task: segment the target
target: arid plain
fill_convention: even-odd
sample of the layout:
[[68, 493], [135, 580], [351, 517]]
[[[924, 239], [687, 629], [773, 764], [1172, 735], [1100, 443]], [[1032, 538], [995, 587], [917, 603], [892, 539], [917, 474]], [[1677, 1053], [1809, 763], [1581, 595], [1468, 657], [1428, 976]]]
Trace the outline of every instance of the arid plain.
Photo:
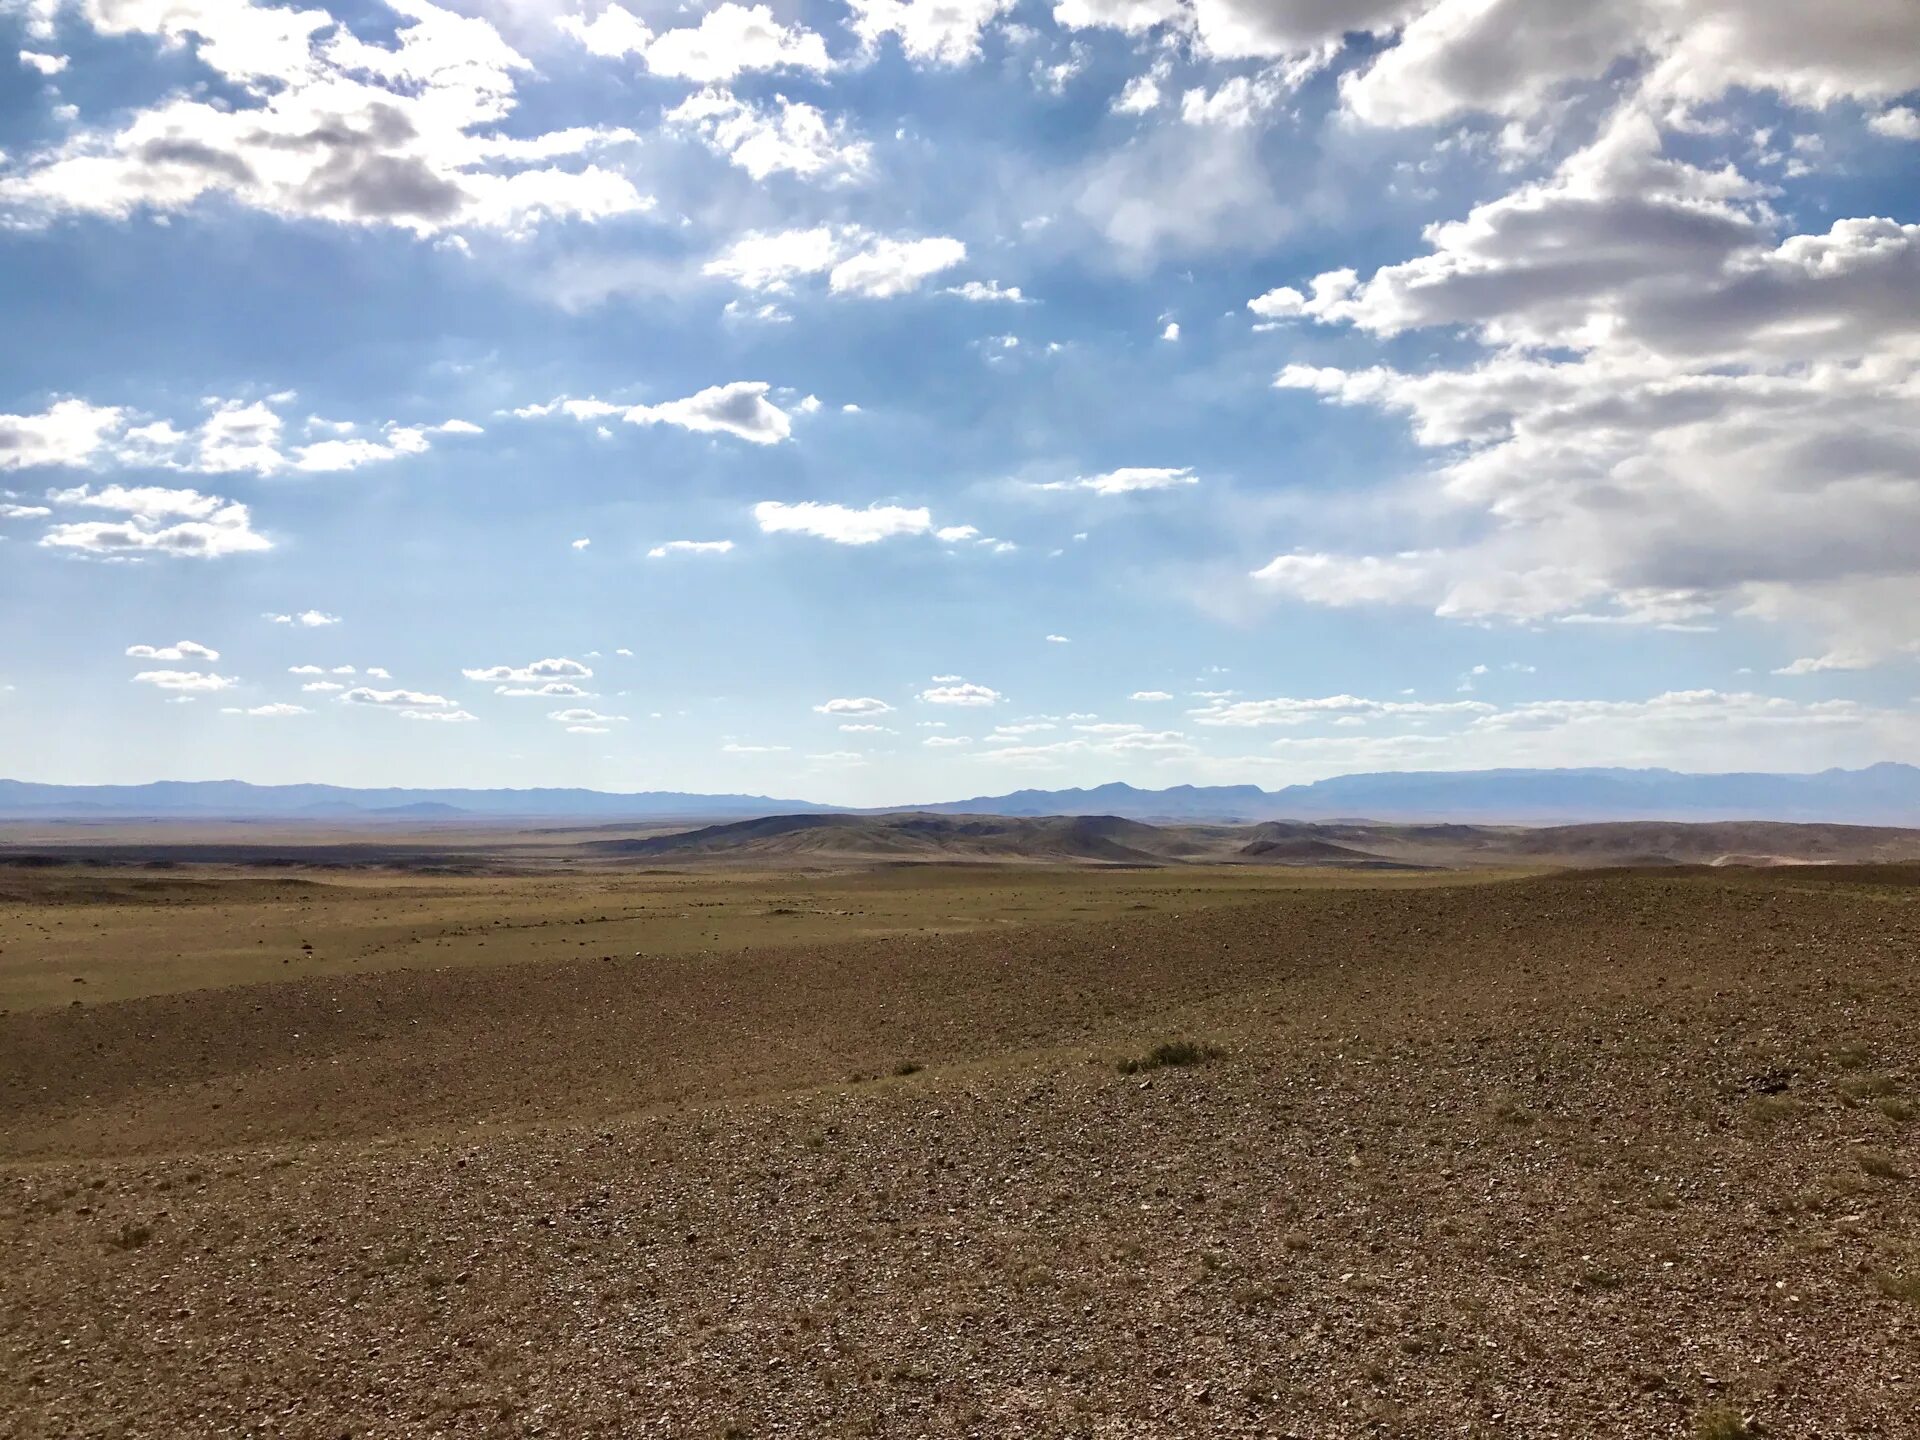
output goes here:
[[1160, 829], [1085, 821], [637, 832], [12, 829], [0, 869], [0, 1425], [5, 1435], [1316, 1436], [1903, 1436], [1920, 1432], [1920, 867], [1912, 833], [1821, 827], [1577, 827], [1561, 832]]

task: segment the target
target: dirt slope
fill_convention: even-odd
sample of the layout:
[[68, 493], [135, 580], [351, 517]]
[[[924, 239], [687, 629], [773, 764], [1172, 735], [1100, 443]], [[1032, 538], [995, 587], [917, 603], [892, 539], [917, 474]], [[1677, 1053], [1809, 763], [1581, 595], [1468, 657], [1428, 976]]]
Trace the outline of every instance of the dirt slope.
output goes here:
[[[1920, 918], [1914, 872], [1722, 871], [1557, 878], [1456, 889], [1299, 893], [1241, 909], [1053, 929], [697, 957], [312, 980], [0, 1018], [0, 1432], [8, 1435], [1127, 1436], [1676, 1436], [1743, 1413], [1782, 1437], [1911, 1436], [1920, 1406], [1920, 1222], [1914, 1094], [1920, 1079]], [[1184, 1034], [1219, 1048], [1208, 1064], [1125, 1074], [1114, 1063]]]

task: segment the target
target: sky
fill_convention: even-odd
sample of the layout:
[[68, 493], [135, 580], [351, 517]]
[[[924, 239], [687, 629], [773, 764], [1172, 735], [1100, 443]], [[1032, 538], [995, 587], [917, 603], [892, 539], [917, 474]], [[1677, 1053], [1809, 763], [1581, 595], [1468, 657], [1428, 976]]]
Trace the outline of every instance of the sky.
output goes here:
[[1353, 771], [1555, 765], [1801, 770], [1920, 758], [1920, 18], [1913, 0], [1848, 0], [1808, 24], [1767, 0], [834, 0], [742, 5], [395, 0], [0, 0], [0, 774], [66, 784], [189, 779], [739, 792], [877, 805], [1101, 782], [1287, 784]]

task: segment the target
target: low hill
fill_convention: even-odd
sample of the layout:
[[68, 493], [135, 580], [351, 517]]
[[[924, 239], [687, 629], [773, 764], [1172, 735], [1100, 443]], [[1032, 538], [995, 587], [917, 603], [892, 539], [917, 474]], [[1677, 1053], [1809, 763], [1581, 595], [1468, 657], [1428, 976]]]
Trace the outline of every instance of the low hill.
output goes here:
[[1201, 862], [1363, 868], [1462, 868], [1487, 866], [1628, 867], [1713, 864], [1753, 865], [1859, 863], [1920, 859], [1920, 831], [1822, 824], [1618, 822], [1537, 828], [1281, 821], [1246, 827], [1150, 824], [1114, 816], [1013, 816], [904, 813], [880, 815], [789, 815], [760, 818], [647, 837], [588, 842], [581, 850], [598, 856], [680, 863], [724, 862], [766, 865], [992, 861], [1064, 864], [1164, 865]]
[[715, 825], [681, 833], [633, 839], [594, 842], [583, 848], [603, 855], [666, 860], [716, 859], [767, 863], [876, 861], [1018, 861], [1051, 863], [1158, 864], [1209, 857], [1215, 848], [1181, 831], [1110, 816], [1043, 817], [951, 816], [910, 813], [875, 816], [831, 815], [786, 815]]

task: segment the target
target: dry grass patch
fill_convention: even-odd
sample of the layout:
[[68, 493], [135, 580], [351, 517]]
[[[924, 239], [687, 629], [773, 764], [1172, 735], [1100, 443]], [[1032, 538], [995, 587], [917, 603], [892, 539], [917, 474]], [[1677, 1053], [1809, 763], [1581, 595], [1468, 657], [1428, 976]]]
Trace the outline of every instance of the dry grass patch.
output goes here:
[[1219, 1057], [1226, 1052], [1213, 1044], [1187, 1039], [1161, 1042], [1143, 1056], [1124, 1059], [1116, 1065], [1119, 1072], [1127, 1075], [1169, 1067], [1189, 1067], [1201, 1065]]

